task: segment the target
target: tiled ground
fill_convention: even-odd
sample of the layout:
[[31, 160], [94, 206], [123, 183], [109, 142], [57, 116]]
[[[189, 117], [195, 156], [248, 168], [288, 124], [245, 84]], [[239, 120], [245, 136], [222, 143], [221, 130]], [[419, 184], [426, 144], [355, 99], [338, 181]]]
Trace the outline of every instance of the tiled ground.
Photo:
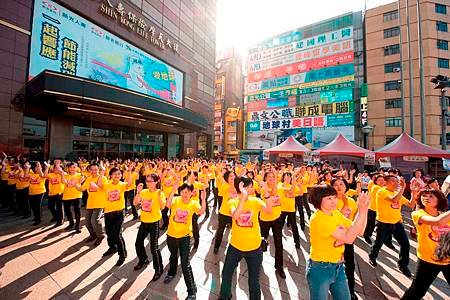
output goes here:
[[[122, 267], [116, 267], [117, 256], [102, 259], [102, 253], [107, 250], [106, 239], [96, 248], [82, 241], [89, 235], [84, 227], [81, 234], [76, 235], [63, 231], [64, 226], [54, 229], [47, 221], [40, 227], [31, 227], [31, 220], [24, 220], [12, 216], [4, 211], [0, 211], [0, 299], [136, 299], [184, 299], [187, 295], [184, 281], [181, 277], [181, 268], [171, 284], [165, 285], [161, 278], [157, 283], [150, 282], [154, 272], [151, 263], [147, 268], [134, 272], [133, 267], [137, 262], [134, 244], [139, 224], [128, 216], [125, 223], [124, 237], [127, 243], [128, 257]], [[307, 240], [308, 231], [301, 233], [301, 249], [296, 250], [288, 227], [284, 231], [284, 257], [287, 277], [284, 281], [275, 275], [274, 268], [273, 248], [264, 254], [263, 268], [261, 274], [262, 295], [264, 299], [308, 299], [308, 292], [305, 277], [305, 263], [308, 257], [309, 246]], [[397, 253], [384, 247], [380, 253], [379, 264], [375, 271], [369, 264], [367, 252], [370, 247], [359, 239], [354, 247], [357, 254], [356, 289], [359, 297], [363, 299], [398, 299], [410, 284], [410, 280], [401, 274], [396, 267]], [[201, 238], [199, 250], [193, 251], [191, 262], [198, 290], [198, 299], [217, 299], [220, 286], [219, 274], [223, 266], [225, 248], [221, 248], [218, 255], [213, 255], [212, 242], [217, 223], [217, 215], [213, 212], [211, 217], [202, 223], [204, 217], [200, 217], [201, 229], [200, 234]], [[248, 299], [247, 268], [244, 260], [238, 268], [238, 276], [234, 278], [234, 299]], [[426, 299], [449, 299], [450, 289], [441, 274], [427, 294]], [[159, 239], [164, 265], [168, 265], [169, 252], [165, 241], [167, 236], [163, 233]], [[415, 271], [416, 254], [416, 242], [411, 239], [411, 270]], [[48, 214], [44, 208], [44, 220], [49, 220]], [[405, 220], [410, 225], [410, 218]]]

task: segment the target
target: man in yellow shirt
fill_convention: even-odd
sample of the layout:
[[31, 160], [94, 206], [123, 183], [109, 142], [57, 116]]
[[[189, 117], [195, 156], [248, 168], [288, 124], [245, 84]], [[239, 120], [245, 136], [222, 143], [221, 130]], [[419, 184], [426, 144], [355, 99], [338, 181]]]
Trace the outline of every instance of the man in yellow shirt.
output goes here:
[[410, 244], [402, 223], [401, 206], [406, 205], [412, 208], [415, 206], [415, 200], [413, 196], [409, 202], [403, 195], [404, 190], [406, 185], [404, 179], [393, 175], [388, 175], [384, 177], [385, 181], [385, 187], [379, 190], [376, 196], [377, 214], [377, 233], [375, 242], [369, 255], [369, 262], [374, 268], [377, 264], [376, 259], [383, 244], [389, 235], [393, 235], [400, 245], [400, 249], [398, 265], [401, 272], [407, 277], [411, 277], [411, 273], [408, 268], [409, 260], [409, 252]]

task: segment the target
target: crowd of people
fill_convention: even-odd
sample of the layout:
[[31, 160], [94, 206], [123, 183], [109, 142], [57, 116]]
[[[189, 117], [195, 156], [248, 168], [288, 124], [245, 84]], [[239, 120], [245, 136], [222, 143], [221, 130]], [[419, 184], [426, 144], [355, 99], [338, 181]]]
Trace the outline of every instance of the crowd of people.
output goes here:
[[[117, 267], [122, 265], [128, 256], [122, 233], [125, 212], [131, 211], [134, 219], [141, 219], [135, 243], [138, 262], [134, 268], [138, 271], [150, 263], [143, 242], [149, 236], [154, 275], [152, 281], [158, 281], [163, 274], [164, 267], [158, 240], [162, 231], [167, 231], [167, 245], [170, 252], [169, 269], [163, 281], [169, 284], [176, 275], [179, 257], [189, 299], [195, 299], [197, 290], [189, 259], [191, 250], [199, 246], [199, 217], [210, 218], [210, 209], [217, 209], [218, 224], [214, 240], [214, 255], [229, 240], [221, 277], [220, 299], [232, 299], [232, 279], [239, 263], [244, 258], [248, 267], [249, 299], [261, 299], [259, 275], [264, 253], [270, 247], [274, 247], [276, 274], [282, 279], [286, 278], [283, 262], [283, 227], [288, 224], [296, 249], [301, 248], [298, 224], [303, 232], [309, 224], [310, 258], [307, 263], [306, 274], [311, 299], [327, 299], [329, 293], [336, 299], [357, 299], [355, 291], [355, 259], [354, 242], [360, 235], [370, 246], [369, 263], [376, 268], [378, 254], [383, 245], [395, 249], [392, 240], [393, 236], [400, 246], [398, 264], [400, 272], [410, 278], [409, 238], [403, 225], [402, 206], [411, 207], [415, 230], [410, 232], [418, 241], [417, 253], [418, 261], [414, 279], [402, 299], [421, 299], [441, 271], [450, 285], [450, 215], [447, 198], [450, 188], [450, 175], [441, 187], [435, 178], [424, 179], [423, 172], [416, 169], [410, 183], [410, 198], [405, 198], [406, 183], [398, 169], [360, 172], [354, 162], [347, 171], [342, 165], [335, 169], [326, 162], [320, 164], [295, 166], [290, 163], [233, 162], [197, 159], [173, 160], [87, 160], [82, 158], [75, 163], [59, 159], [43, 162], [30, 162], [20, 157], [14, 158], [3, 155], [1, 174], [1, 206], [25, 219], [33, 217], [33, 227], [42, 223], [42, 205], [45, 195], [55, 228], [64, 225], [64, 215], [68, 222], [65, 231], [81, 233], [81, 207], [85, 206], [85, 224], [90, 236], [85, 242], [100, 246], [106, 233], [108, 249], [102, 256], [118, 255]], [[231, 237], [223, 239], [226, 226], [231, 227]]]

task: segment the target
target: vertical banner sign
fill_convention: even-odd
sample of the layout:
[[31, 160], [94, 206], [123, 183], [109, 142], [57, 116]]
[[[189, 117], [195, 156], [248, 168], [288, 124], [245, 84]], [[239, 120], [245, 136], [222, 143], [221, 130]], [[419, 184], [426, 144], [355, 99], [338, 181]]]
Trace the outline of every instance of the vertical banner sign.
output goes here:
[[368, 118], [367, 114], [368, 108], [367, 101], [367, 97], [361, 97], [361, 125], [364, 126], [368, 124]]
[[94, 24], [53, 1], [49, 0], [35, 0], [32, 30], [29, 75], [30, 80], [45, 70], [49, 70], [80, 77], [135, 91], [150, 96], [182, 106], [183, 92], [183, 73], [162, 61], [136, 47], [113, 34]]

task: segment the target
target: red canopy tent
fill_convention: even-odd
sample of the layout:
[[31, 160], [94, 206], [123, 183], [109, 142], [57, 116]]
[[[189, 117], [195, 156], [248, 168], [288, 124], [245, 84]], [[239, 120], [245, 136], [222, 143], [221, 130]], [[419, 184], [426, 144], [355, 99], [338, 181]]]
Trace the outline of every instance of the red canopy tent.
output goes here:
[[375, 151], [377, 159], [381, 157], [388, 157], [411, 156], [422, 156], [429, 157], [446, 158], [450, 158], [450, 153], [446, 151], [438, 149], [433, 148], [429, 146], [418, 141], [410, 136], [406, 133], [402, 133], [397, 139]]
[[311, 150], [304, 146], [300, 143], [292, 136], [291, 136], [283, 142], [281, 144], [271, 148], [264, 150], [265, 153], [274, 154], [288, 153], [295, 154], [302, 154], [306, 152], [310, 152]]
[[365, 149], [354, 144], [345, 138], [342, 134], [338, 134], [333, 141], [332, 141], [327, 145], [321, 148], [314, 151], [315, 152], [320, 153], [321, 156], [326, 155], [345, 155], [350, 156], [365, 157], [365, 153], [373, 153], [372, 151]]

